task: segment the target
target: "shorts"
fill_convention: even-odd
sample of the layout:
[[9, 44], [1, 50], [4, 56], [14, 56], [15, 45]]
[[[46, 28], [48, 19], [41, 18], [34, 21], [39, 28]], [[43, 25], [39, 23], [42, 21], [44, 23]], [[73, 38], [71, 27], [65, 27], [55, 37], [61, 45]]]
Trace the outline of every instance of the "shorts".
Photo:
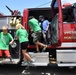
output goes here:
[[27, 49], [28, 45], [29, 42], [22, 42], [21, 45], [21, 51], [23, 49]]
[[33, 41], [34, 43], [38, 41], [40, 41], [42, 35], [42, 31], [38, 31], [32, 34], [35, 34], [31, 37], [33, 37]]
[[0, 50], [0, 56], [1, 58], [4, 52], [5, 56], [9, 58], [10, 57], [10, 53], [9, 50]]

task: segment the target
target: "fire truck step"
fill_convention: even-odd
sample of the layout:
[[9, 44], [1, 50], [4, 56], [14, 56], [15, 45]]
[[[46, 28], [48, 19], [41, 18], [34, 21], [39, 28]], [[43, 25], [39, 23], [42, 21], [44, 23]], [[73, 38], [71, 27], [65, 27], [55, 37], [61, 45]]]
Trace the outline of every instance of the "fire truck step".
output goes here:
[[5, 59], [4, 57], [4, 59], [0, 61], [0, 64], [17, 64], [19, 61], [19, 59], [13, 59], [13, 61], [9, 61], [11, 60], [7, 58]]
[[47, 66], [49, 63], [49, 52], [45, 52], [37, 53], [29, 52], [29, 54], [32, 58], [33, 60], [34, 58], [34, 63], [32, 63], [36, 66]]
[[67, 66], [74, 67], [76, 66], [76, 63], [58, 63], [58, 67], [59, 66], [67, 67], [65, 66], [69, 67]]

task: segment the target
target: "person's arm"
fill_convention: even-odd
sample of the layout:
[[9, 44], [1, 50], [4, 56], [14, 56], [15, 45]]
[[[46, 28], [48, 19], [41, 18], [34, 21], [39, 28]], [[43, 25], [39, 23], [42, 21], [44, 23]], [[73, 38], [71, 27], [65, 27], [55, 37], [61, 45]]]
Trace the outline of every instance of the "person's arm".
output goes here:
[[49, 24], [46, 29], [47, 32], [49, 28]]
[[18, 36], [16, 34], [14, 37], [14, 40], [18, 40]]
[[13, 40], [8, 43], [11, 45], [12, 45], [14, 41], [15, 40]]
[[11, 34], [9, 34], [10, 40], [12, 40], [8, 43], [11, 45], [13, 44], [14, 40]]
[[33, 32], [32, 25], [31, 27], [31, 22], [30, 19], [28, 23], [29, 25], [29, 29], [31, 33]]
[[17, 29], [15, 37], [16, 40], [20, 39], [18, 37], [18, 33], [19, 33]]
[[48, 24], [46, 30], [47, 32], [49, 28], [49, 24], [50, 24], [48, 20], [47, 23]]

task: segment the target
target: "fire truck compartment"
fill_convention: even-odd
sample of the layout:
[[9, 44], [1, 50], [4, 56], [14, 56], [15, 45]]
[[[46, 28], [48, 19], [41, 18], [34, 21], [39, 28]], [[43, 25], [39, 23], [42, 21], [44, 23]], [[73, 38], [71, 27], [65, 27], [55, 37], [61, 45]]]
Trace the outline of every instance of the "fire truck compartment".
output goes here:
[[58, 66], [76, 66], [76, 50], [70, 49], [72, 50], [56, 50], [56, 57]]

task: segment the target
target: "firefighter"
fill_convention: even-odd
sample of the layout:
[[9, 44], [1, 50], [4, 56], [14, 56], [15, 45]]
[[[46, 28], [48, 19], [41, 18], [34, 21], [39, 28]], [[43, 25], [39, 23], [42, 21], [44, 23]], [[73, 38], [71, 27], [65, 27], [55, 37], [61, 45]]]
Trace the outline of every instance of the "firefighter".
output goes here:
[[43, 47], [42, 51], [45, 51], [47, 46], [47, 45], [44, 44], [40, 42], [41, 36], [42, 33], [41, 28], [39, 24], [37, 19], [35, 18], [33, 17], [35, 16], [30, 16], [29, 19], [29, 25], [32, 30], [33, 30], [33, 35], [34, 33], [33, 38], [33, 42], [35, 43], [37, 52], [39, 52], [39, 45]]
[[30, 63], [33, 63], [34, 61], [29, 55], [27, 52], [28, 42], [29, 44], [28, 33], [27, 32], [21, 24], [17, 24], [16, 27], [16, 39], [19, 39], [19, 41], [21, 45], [21, 49], [23, 56], [23, 58], [24, 62], [23, 60], [22, 65], [28, 65], [28, 61], [30, 61]]
[[3, 26], [2, 28], [2, 32], [0, 32], [0, 56], [1, 58], [4, 52], [5, 54], [5, 56], [11, 59], [9, 60], [12, 61], [12, 60], [9, 50], [9, 44], [12, 45], [14, 40], [13, 39], [12, 35], [9, 33], [8, 34], [8, 30], [7, 26]]

